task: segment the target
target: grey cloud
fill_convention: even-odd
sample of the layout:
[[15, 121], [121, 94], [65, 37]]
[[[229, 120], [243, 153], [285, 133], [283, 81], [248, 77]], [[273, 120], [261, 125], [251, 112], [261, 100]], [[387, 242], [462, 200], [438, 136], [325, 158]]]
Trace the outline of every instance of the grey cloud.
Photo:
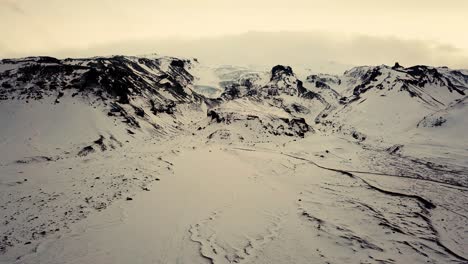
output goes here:
[[19, 14], [24, 15], [26, 14], [23, 8], [19, 5], [18, 1], [12, 0], [0, 0], [0, 6], [3, 6], [11, 11], [16, 13]]

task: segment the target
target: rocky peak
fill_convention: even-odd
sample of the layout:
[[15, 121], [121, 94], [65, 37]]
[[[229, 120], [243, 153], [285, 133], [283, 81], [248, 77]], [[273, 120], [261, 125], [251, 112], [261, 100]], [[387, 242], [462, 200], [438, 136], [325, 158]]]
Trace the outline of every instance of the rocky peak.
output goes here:
[[271, 81], [280, 79], [284, 76], [294, 76], [294, 74], [292, 68], [289, 66], [277, 65], [273, 67], [271, 71]]
[[392, 69], [402, 69], [403, 67], [397, 62], [395, 62], [394, 67], [393, 65]]

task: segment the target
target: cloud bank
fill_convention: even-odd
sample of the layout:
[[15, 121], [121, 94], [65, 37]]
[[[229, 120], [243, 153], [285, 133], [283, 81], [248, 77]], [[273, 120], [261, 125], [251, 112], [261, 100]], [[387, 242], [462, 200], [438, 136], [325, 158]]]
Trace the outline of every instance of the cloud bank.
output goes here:
[[379, 37], [356, 34], [346, 34], [315, 32], [249, 32], [242, 34], [196, 39], [148, 39], [117, 42], [98, 45], [75, 49], [58, 49], [41, 51], [36, 54], [17, 53], [0, 49], [0, 56], [7, 57], [12, 57], [34, 55], [47, 55], [59, 57], [81, 57], [122, 54], [129, 55], [138, 55], [152, 53], [167, 55], [189, 57], [195, 57], [203, 62], [211, 64], [260, 65], [287, 64], [294, 65], [315, 66], [326, 63], [334, 63], [344, 65], [367, 65], [392, 64], [397, 61], [404, 66], [421, 64], [437, 66], [448, 66], [452, 68], [468, 68], [468, 57], [465, 51], [454, 46], [431, 41], [404, 39], [393, 37]]

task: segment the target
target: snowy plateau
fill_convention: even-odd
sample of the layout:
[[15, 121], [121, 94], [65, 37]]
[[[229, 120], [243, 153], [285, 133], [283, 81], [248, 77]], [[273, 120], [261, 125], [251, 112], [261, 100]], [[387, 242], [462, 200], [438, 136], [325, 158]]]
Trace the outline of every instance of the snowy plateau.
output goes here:
[[468, 71], [422, 65], [407, 67], [400, 65], [363, 66], [352, 68], [340, 75], [313, 72], [305, 68], [276, 65], [268, 68], [206, 65], [196, 59], [155, 56], [114, 56], [80, 59], [58, 59], [50, 57], [34, 57], [0, 60], [0, 263], [344, 263], [468, 263]]

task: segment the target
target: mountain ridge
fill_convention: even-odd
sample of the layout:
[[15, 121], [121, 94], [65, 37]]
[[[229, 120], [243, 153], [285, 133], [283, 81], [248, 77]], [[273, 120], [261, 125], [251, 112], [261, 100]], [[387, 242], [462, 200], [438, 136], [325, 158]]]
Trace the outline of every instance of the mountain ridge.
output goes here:
[[[157, 129], [161, 128], [156, 116], [164, 113], [176, 120], [174, 114], [181, 105], [194, 105], [201, 110], [206, 108], [206, 115], [225, 115], [218, 111], [222, 105], [242, 98], [265, 102], [285, 112], [286, 116], [291, 116], [291, 120], [303, 120], [305, 127], [315, 124], [338, 126], [349, 125], [344, 120], [350, 110], [364, 111], [376, 111], [375, 106], [362, 110], [361, 103], [382, 100], [378, 97], [401, 97], [405, 99], [387, 99], [386, 104], [393, 100], [409, 103], [418, 109], [422, 107], [432, 109], [428, 111], [422, 110], [419, 119], [443, 109], [456, 100], [464, 96], [468, 88], [468, 73], [463, 70], [452, 70], [446, 67], [435, 67], [418, 65], [405, 68], [398, 63], [391, 67], [386, 65], [372, 66], [358, 66], [345, 71], [342, 76], [316, 73], [307, 75], [303, 78], [297, 75], [290, 66], [276, 65], [268, 72], [251, 71], [234, 67], [223, 67], [221, 71], [212, 68], [212, 75], [219, 76], [221, 81], [209, 81], [219, 86], [213, 89], [223, 91], [218, 97], [205, 96], [202, 91], [197, 92], [197, 86], [200, 63], [195, 59], [183, 59], [153, 55], [144, 57], [128, 56], [117, 56], [74, 59], [69, 58], [61, 60], [51, 57], [30, 57], [18, 59], [4, 59], [0, 61], [0, 99], [5, 100], [18, 99], [26, 101], [47, 96], [56, 98], [55, 103], [59, 103], [65, 92], [70, 91], [72, 96], [92, 96], [91, 101], [100, 100], [107, 106], [108, 116], [121, 116], [126, 123], [134, 127], [139, 127], [142, 121]], [[360, 128], [360, 124], [352, 124], [350, 134], [355, 135]], [[245, 117], [255, 115], [247, 112]], [[413, 121], [413, 127], [420, 127]], [[408, 99], [403, 94], [415, 99]]]

